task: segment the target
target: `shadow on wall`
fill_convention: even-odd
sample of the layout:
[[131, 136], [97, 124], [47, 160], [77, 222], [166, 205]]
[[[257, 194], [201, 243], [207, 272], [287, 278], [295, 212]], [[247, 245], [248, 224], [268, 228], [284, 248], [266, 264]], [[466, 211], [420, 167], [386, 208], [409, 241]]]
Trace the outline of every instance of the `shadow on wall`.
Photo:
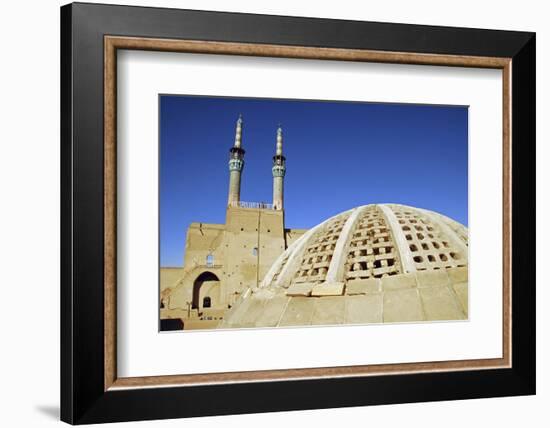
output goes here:
[[55, 405], [39, 405], [35, 407], [37, 411], [52, 419], [59, 420], [60, 418], [60, 410], [59, 406]]

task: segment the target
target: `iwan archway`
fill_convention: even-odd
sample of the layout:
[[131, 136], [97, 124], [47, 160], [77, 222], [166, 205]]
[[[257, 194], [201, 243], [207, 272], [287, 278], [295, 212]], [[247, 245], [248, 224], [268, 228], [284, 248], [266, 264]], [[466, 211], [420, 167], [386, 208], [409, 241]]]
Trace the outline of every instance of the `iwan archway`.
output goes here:
[[220, 300], [220, 280], [217, 275], [209, 271], [201, 273], [195, 280], [193, 284], [192, 308], [200, 310], [204, 308], [209, 308], [218, 305]]

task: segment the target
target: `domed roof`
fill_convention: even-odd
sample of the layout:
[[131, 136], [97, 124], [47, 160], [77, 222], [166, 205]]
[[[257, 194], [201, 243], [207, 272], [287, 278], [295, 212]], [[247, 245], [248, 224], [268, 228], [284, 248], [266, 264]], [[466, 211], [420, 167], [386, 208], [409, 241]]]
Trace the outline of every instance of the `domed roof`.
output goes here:
[[[248, 290], [237, 305], [231, 309], [220, 327], [252, 327], [288, 325], [331, 324], [358, 322], [391, 322], [442, 319], [463, 319], [467, 317], [467, 303], [468, 229], [457, 222], [433, 211], [394, 204], [377, 204], [361, 206], [334, 216], [311, 229], [293, 244], [277, 259], [258, 288]], [[254, 302], [260, 303], [262, 310], [254, 309], [252, 314], [248, 308]]]

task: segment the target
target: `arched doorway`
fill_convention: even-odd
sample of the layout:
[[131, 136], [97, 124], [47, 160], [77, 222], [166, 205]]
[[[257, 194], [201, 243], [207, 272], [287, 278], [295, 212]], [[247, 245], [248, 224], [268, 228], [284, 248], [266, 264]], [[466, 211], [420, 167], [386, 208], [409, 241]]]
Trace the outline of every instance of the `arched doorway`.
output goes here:
[[[201, 295], [201, 289], [203, 286], [203, 284], [208, 284], [209, 290], [214, 291], [212, 288], [216, 288], [219, 295], [219, 278], [212, 272], [207, 271], [200, 274], [195, 280], [193, 286], [192, 309], [202, 309], [202, 307], [209, 307], [213, 306], [216, 300], [214, 296], [208, 295]], [[206, 301], [207, 305], [202, 304]]]

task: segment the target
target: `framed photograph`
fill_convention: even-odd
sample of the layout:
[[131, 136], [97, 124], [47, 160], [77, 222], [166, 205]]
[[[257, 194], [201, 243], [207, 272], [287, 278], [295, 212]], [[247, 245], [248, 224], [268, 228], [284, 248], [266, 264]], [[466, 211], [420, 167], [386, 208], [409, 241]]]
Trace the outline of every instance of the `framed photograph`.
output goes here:
[[535, 37], [532, 33], [76, 3], [61, 7], [61, 154], [62, 158], [61, 419], [75, 424], [535, 394]]

